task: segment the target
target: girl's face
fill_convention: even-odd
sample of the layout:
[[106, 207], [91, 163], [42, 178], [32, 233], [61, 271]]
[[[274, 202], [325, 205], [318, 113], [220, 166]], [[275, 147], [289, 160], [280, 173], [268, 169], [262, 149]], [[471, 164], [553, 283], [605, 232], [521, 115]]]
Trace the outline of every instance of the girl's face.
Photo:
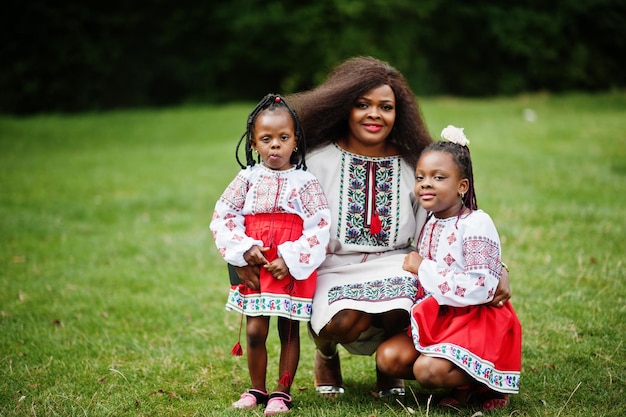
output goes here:
[[467, 178], [461, 178], [459, 168], [454, 161], [453, 156], [447, 152], [433, 151], [429, 151], [422, 154], [418, 161], [416, 171], [416, 180], [414, 192], [423, 208], [434, 213], [437, 218], [446, 218], [458, 215], [462, 203], [460, 195], [466, 193], [469, 186], [469, 182]]
[[267, 167], [274, 170], [285, 170], [293, 168], [290, 159], [297, 145], [297, 138], [295, 135], [295, 127], [293, 119], [287, 110], [276, 110], [272, 111], [266, 110], [258, 114], [254, 124], [253, 133], [253, 137], [251, 141], [252, 148], [258, 152], [262, 160]]
[[396, 115], [396, 108], [395, 95], [391, 87], [387, 85], [382, 85], [367, 92], [356, 99], [349, 115], [349, 130], [346, 144], [349, 151], [358, 154], [368, 156], [386, 156], [385, 149], [385, 141], [394, 126]]

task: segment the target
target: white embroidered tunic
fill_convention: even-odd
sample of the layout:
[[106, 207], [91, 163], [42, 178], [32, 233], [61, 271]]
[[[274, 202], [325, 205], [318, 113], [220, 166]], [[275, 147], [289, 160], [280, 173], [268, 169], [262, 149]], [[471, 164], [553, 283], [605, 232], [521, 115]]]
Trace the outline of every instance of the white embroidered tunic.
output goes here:
[[482, 210], [476, 210], [465, 216], [439, 219], [432, 216], [425, 226], [418, 250], [424, 259], [418, 271], [418, 277], [425, 290], [433, 296], [439, 304], [459, 307], [487, 303], [493, 298], [500, 279], [502, 269], [500, 240], [495, 226], [490, 216]]
[[331, 218], [327, 200], [318, 180], [308, 171], [293, 168], [288, 170], [278, 171], [269, 169], [262, 164], [257, 164], [239, 172], [216, 203], [214, 214], [210, 226], [218, 249], [225, 260], [235, 266], [246, 266], [243, 254], [254, 245], [265, 246], [264, 242], [252, 238], [245, 234], [245, 215], [272, 213], [283, 213], [299, 215], [303, 222], [303, 234], [298, 240], [285, 242], [278, 245], [278, 253], [284, 260], [292, 276], [301, 280], [310, 276], [325, 258], [326, 248], [329, 237]]
[[[381, 157], [367, 157], [347, 152], [335, 144], [329, 144], [309, 153], [306, 158], [309, 169], [319, 180], [327, 196], [332, 213], [333, 225], [326, 259], [317, 271], [317, 286], [313, 301], [312, 328], [317, 333], [341, 310], [352, 309], [374, 314], [400, 309], [408, 312], [416, 299], [418, 286], [415, 276], [402, 268], [404, 256], [411, 250], [419, 226], [423, 224], [425, 213], [419, 206], [413, 191], [415, 181], [414, 169], [399, 156]], [[382, 338], [382, 328], [379, 335], [364, 334], [357, 342], [342, 345], [352, 353], [371, 355]]]

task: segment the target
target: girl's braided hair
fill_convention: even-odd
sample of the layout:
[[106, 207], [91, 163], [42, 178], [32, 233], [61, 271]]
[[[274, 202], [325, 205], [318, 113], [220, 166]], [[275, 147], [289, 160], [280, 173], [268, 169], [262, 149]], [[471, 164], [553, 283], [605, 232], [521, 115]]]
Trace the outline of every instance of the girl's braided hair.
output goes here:
[[[305, 159], [306, 145], [303, 131], [298, 117], [296, 113], [288, 104], [282, 96], [270, 93], [265, 96], [256, 106], [248, 116], [247, 120], [246, 129], [238, 141], [235, 153], [236, 160], [242, 169], [248, 166], [252, 166], [261, 161], [259, 157], [255, 158], [253, 157], [251, 141], [254, 133], [254, 127], [257, 117], [264, 111], [274, 111], [278, 109], [284, 111], [288, 111], [292, 118], [294, 123], [294, 132], [297, 139], [297, 145], [296, 150], [291, 157], [291, 163], [295, 165], [297, 169], [307, 170]], [[244, 166], [239, 157], [239, 149], [245, 137], [245, 147], [246, 163]]]

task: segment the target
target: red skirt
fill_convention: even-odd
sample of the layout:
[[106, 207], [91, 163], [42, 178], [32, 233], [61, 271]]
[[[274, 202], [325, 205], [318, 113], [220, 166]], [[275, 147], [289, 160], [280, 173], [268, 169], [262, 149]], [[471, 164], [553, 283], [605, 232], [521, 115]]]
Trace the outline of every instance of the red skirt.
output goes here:
[[[294, 320], [309, 321], [312, 309], [312, 300], [315, 290], [317, 276], [315, 272], [304, 280], [297, 280], [289, 274], [281, 280], [274, 278], [265, 268], [260, 267], [260, 290], [253, 290], [242, 284], [231, 286], [226, 309], [234, 310], [250, 316], [281, 316]], [[284, 213], [253, 214], [245, 217], [247, 235], [255, 239], [262, 240], [266, 246], [271, 248], [263, 254], [269, 262], [277, 258], [278, 245], [284, 242], [297, 240], [302, 236], [303, 228], [303, 221], [298, 215]]]
[[522, 332], [519, 320], [510, 302], [505, 303], [501, 308], [484, 305], [462, 307], [440, 306], [432, 296], [413, 306], [411, 317], [412, 323], [411, 330], [416, 349], [422, 354], [447, 359], [466, 372], [477, 381], [496, 391], [506, 393], [519, 393], [522, 345]]

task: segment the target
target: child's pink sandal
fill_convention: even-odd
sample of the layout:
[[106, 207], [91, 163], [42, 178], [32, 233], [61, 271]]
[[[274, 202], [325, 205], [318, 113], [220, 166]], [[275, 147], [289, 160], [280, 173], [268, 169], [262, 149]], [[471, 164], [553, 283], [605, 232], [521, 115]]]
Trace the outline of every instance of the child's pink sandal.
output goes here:
[[258, 405], [262, 405], [266, 404], [268, 400], [268, 396], [267, 392], [262, 391], [254, 389], [250, 389], [245, 392], [241, 394], [240, 399], [232, 404], [232, 408], [243, 409], [249, 409], [254, 408]]
[[264, 414], [265, 416], [272, 415], [282, 413], [289, 412], [293, 406], [292, 401], [292, 397], [286, 393], [280, 392], [275, 392], [270, 394]]

